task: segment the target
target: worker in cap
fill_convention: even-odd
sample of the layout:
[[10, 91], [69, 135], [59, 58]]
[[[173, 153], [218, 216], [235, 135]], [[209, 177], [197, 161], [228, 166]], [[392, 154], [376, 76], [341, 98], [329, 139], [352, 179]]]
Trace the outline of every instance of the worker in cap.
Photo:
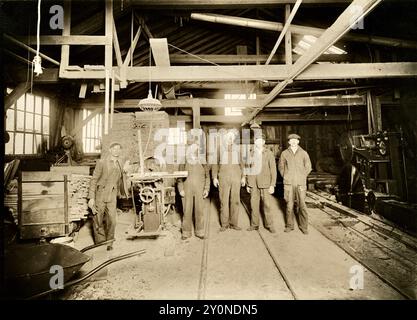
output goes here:
[[232, 129], [225, 135], [225, 139], [221, 139], [220, 152], [220, 158], [218, 163], [212, 165], [212, 171], [213, 185], [217, 188], [219, 188], [220, 206], [220, 220], [221, 226], [220, 231], [226, 231], [228, 228], [240, 231], [242, 229], [238, 226], [238, 222], [240, 203], [240, 189], [245, 186], [246, 180], [243, 170], [244, 170], [243, 163], [241, 160], [240, 145], [236, 143], [239, 131]]
[[250, 192], [251, 212], [251, 222], [248, 231], [258, 230], [259, 228], [260, 206], [262, 202], [263, 212], [264, 210], [264, 227], [274, 234], [276, 231], [273, 225], [273, 221], [271, 209], [272, 195], [275, 190], [277, 175], [277, 169], [274, 155], [271, 150], [265, 148], [266, 139], [264, 134], [261, 135], [255, 138], [255, 144], [251, 159], [250, 169], [247, 178], [247, 185], [246, 189], [249, 194]]
[[286, 223], [285, 232], [291, 232], [294, 228], [294, 203], [297, 199], [298, 206], [299, 222], [299, 228], [304, 234], [308, 234], [308, 219], [307, 208], [305, 202], [307, 182], [307, 177], [312, 168], [310, 159], [308, 154], [299, 144], [301, 137], [297, 134], [293, 133], [288, 135], [288, 139], [289, 147], [281, 153], [278, 168], [283, 178], [284, 184], [284, 198], [287, 204], [286, 213]]
[[188, 173], [187, 178], [179, 178], [177, 186], [179, 193], [182, 198], [183, 207], [182, 236], [182, 240], [186, 240], [192, 236], [193, 220], [193, 215], [195, 220], [194, 232], [195, 236], [203, 240], [205, 236], [204, 223], [204, 199], [208, 197], [210, 186], [210, 179], [209, 166], [205, 164], [205, 160], [199, 153], [199, 146], [195, 145], [196, 147], [194, 151], [187, 155], [184, 164], [180, 164], [179, 171], [187, 171]]
[[[116, 221], [116, 213], [117, 197], [122, 196], [127, 197], [127, 191], [123, 174], [123, 168], [125, 168], [125, 160], [121, 157], [122, 145], [118, 142], [112, 142], [109, 146], [109, 156], [105, 158], [98, 160], [93, 175], [91, 179], [88, 197], [89, 201], [88, 204], [93, 213], [93, 230], [94, 240], [96, 244], [110, 240], [114, 240]], [[106, 249], [110, 250], [113, 248], [111, 243]]]

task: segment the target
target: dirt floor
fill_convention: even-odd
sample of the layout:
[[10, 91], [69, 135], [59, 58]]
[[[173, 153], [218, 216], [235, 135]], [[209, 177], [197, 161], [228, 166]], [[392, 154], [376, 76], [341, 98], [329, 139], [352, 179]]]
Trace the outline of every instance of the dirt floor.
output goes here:
[[[180, 222], [170, 223], [159, 238], [127, 240], [125, 232], [134, 217], [132, 212], [119, 212], [116, 233], [116, 239], [113, 251], [106, 251], [106, 247], [101, 247], [88, 252], [92, 259], [83, 268], [84, 273], [109, 258], [140, 249], [146, 249], [146, 254], [114, 263], [88, 281], [68, 289], [59, 296], [60, 299], [88, 300], [93, 299], [236, 299], [290, 299], [294, 298], [276, 267], [258, 232], [245, 230], [249, 225], [249, 218], [242, 205], [239, 220], [242, 231], [228, 230], [224, 232], [219, 232], [218, 204], [214, 201], [207, 200], [205, 206], [208, 240], [202, 240], [195, 237], [181, 241]], [[401, 299], [403, 297], [364, 267], [364, 289], [350, 290], [351, 266], [360, 266], [359, 262], [355, 260], [336, 245], [311, 226], [308, 235], [303, 234], [296, 228], [292, 233], [284, 233], [284, 220], [280, 202], [276, 198], [273, 204], [274, 222], [278, 233], [272, 234], [261, 227], [260, 231], [281, 269], [285, 274], [298, 299]], [[93, 243], [90, 224], [86, 224], [80, 230], [75, 240], [75, 246], [79, 249]]]

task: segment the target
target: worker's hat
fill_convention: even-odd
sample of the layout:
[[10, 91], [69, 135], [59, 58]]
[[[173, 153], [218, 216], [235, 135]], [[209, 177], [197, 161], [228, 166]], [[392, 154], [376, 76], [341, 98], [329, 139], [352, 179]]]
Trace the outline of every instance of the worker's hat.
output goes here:
[[109, 148], [111, 148], [117, 145], [121, 147], [119, 148], [122, 148], [122, 146], [119, 142], [116, 141], [112, 142], [109, 146]]
[[255, 140], [261, 139], [265, 141], [266, 141], [266, 136], [263, 132], [261, 135], [257, 135], [257, 137], [255, 134]]
[[291, 133], [293, 134], [289, 134], [288, 136], [288, 140], [292, 139], [296, 139], [300, 140], [302, 138], [297, 134]]

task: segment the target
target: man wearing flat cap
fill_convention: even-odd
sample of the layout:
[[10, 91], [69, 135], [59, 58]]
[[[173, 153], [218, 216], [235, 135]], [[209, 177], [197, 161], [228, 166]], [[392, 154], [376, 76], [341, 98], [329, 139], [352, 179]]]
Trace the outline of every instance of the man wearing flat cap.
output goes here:
[[[106, 241], [114, 239], [116, 220], [116, 211], [117, 197], [121, 195], [126, 196], [126, 186], [124, 183], [123, 172], [124, 162], [121, 157], [122, 145], [117, 142], [112, 142], [109, 147], [110, 156], [104, 159], [100, 159], [97, 163], [90, 183], [89, 193], [88, 197], [89, 201], [88, 205], [92, 210], [93, 214], [93, 228], [94, 240], [96, 244]], [[112, 250], [112, 245], [108, 245], [107, 249]]]
[[269, 230], [272, 234], [276, 232], [273, 223], [271, 208], [272, 195], [275, 189], [277, 174], [276, 164], [274, 154], [264, 146], [266, 141], [264, 133], [260, 136], [255, 138], [253, 155], [252, 156], [252, 163], [250, 167], [251, 171], [247, 178], [247, 191], [251, 196], [251, 224], [247, 231], [259, 230], [260, 205], [262, 204], [265, 218], [264, 221], [265, 228]]
[[294, 206], [294, 201], [297, 200], [299, 212], [299, 228], [304, 234], [308, 234], [308, 220], [307, 209], [305, 201], [307, 182], [307, 177], [312, 168], [310, 159], [308, 153], [299, 146], [300, 136], [293, 133], [288, 136], [289, 148], [283, 151], [280, 157], [278, 168], [284, 180], [284, 198], [287, 204], [286, 213], [286, 223], [285, 232], [291, 232], [294, 228], [294, 214], [293, 210]]

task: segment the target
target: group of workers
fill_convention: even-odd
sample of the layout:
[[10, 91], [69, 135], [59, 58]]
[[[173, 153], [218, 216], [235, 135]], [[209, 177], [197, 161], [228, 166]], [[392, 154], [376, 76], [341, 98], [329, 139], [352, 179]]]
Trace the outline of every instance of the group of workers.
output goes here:
[[[265, 147], [266, 138], [263, 134], [255, 139], [251, 159], [259, 159], [257, 170], [249, 170], [246, 174], [242, 164], [231, 161], [232, 153], [231, 149], [232, 143], [227, 144], [229, 149], [224, 150], [227, 158], [219, 164], [208, 165], [196, 158], [179, 166], [179, 170], [188, 172], [187, 177], [178, 179], [178, 191], [183, 200], [182, 240], [186, 240], [192, 236], [193, 222], [193, 215], [195, 221], [194, 232], [195, 236], [204, 239], [205, 235], [204, 224], [204, 198], [208, 197], [211, 183], [219, 190], [220, 206], [220, 232], [228, 229], [241, 230], [238, 224], [241, 188], [245, 187], [250, 196], [251, 212], [250, 225], [248, 231], [258, 230], [260, 223], [260, 207], [262, 203], [264, 214], [264, 226], [272, 233], [277, 233], [274, 224], [274, 214], [271, 210], [271, 200], [275, 191], [277, 176], [277, 166], [273, 152]], [[117, 197], [127, 190], [123, 177], [123, 171], [127, 171], [121, 156], [121, 145], [113, 142], [110, 146], [110, 157], [98, 161], [91, 180], [89, 192], [89, 205], [93, 213], [93, 229], [94, 239], [96, 243], [114, 239], [116, 215], [116, 203]], [[307, 177], [311, 170], [311, 163], [308, 153], [299, 145], [300, 136], [296, 134], [289, 134], [288, 139], [289, 147], [281, 153], [278, 165], [278, 170], [283, 178], [286, 206], [285, 233], [294, 230], [294, 204], [297, 200], [299, 216], [299, 228], [304, 234], [308, 234], [308, 216], [305, 201], [307, 181]], [[113, 245], [109, 244], [107, 249], [111, 250]]]

